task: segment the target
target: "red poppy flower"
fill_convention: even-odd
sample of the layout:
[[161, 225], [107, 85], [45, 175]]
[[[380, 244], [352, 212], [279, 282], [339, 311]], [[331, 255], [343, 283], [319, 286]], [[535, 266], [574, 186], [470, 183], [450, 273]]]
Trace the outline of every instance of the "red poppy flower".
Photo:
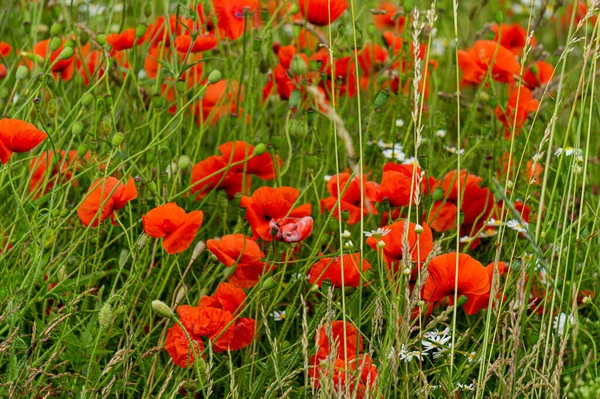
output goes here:
[[236, 287], [245, 288], [250, 288], [256, 285], [264, 273], [273, 268], [260, 261], [265, 256], [256, 242], [250, 238], [240, 234], [231, 234], [218, 239], [212, 239], [207, 241], [207, 247], [209, 251], [217, 257], [219, 261], [227, 267], [236, 266], [234, 273], [230, 276], [228, 281]]
[[439, 201], [434, 203], [429, 214], [428, 223], [432, 229], [438, 232], [442, 232], [450, 230], [456, 225], [457, 221], [457, 215], [458, 209], [456, 205], [452, 202], [445, 202]]
[[[438, 256], [432, 259], [428, 265], [428, 275], [422, 290], [422, 295], [423, 299], [429, 302], [437, 302], [447, 297], [456, 295], [458, 297], [465, 295], [468, 299], [466, 303], [469, 303], [473, 297], [488, 294], [490, 290], [490, 284], [488, 270], [477, 261], [467, 254], [458, 254], [454, 252], [447, 254]], [[456, 274], [457, 262], [458, 264], [458, 277]], [[455, 286], [457, 287], [456, 293]]]
[[[59, 60], [58, 58], [64, 47], [66, 40], [63, 39], [58, 49], [50, 53], [50, 62], [52, 66], [51, 70], [55, 78], [59, 76], [63, 80], [67, 81], [72, 78], [74, 71], [74, 63], [75, 55], [74, 55], [67, 59], [63, 60]], [[38, 42], [34, 45], [33, 50], [34, 53], [44, 59], [48, 56], [50, 39]], [[33, 65], [33, 61], [28, 61], [29, 68], [31, 69]]]
[[96, 227], [103, 221], [110, 217], [114, 221], [114, 216], [116, 211], [122, 208], [130, 201], [137, 198], [137, 189], [132, 178], [128, 180], [127, 184], [122, 183], [116, 177], [108, 177], [105, 179], [100, 179], [93, 183], [87, 193], [85, 198], [77, 210], [78, 215], [82, 223], [86, 226]]
[[236, 40], [241, 37], [244, 31], [244, 26], [249, 27], [252, 23], [252, 18], [248, 16], [246, 21], [245, 18], [245, 13], [249, 14], [254, 12], [258, 5], [258, 0], [213, 0], [213, 5], [217, 18], [218, 27], [220, 35], [231, 40]]
[[377, 44], [371, 44], [367, 43], [358, 53], [358, 62], [363, 72], [363, 76], [371, 76], [376, 73], [386, 61], [388, 57], [387, 51], [381, 46]]
[[[491, 29], [495, 34], [494, 42], [498, 42], [499, 39], [501, 45], [511, 51], [514, 55], [519, 56], [521, 55], [525, 46], [527, 37], [527, 30], [518, 23], [512, 24], [502, 24], [499, 26], [496, 24], [492, 25]], [[536, 43], [536, 39], [532, 37], [529, 44], [530, 46], [534, 46]]]
[[312, 208], [312, 204], [304, 204], [292, 209], [292, 207], [299, 195], [299, 191], [295, 188], [289, 187], [281, 187], [277, 188], [265, 187], [261, 187], [254, 192], [251, 197], [245, 196], [241, 197], [240, 206], [246, 208], [246, 217], [252, 229], [254, 238], [260, 237], [266, 241], [271, 241], [273, 238], [270, 233], [270, 220], [288, 217], [301, 217], [310, 216]]
[[[476, 314], [479, 310], [488, 308], [490, 296], [489, 292], [482, 295], [477, 295], [471, 296], [467, 302], [462, 306], [466, 314], [471, 315]], [[485, 267], [489, 278], [490, 288], [494, 274], [495, 263], [492, 263]], [[497, 267], [498, 275], [502, 275], [506, 269], [506, 264], [503, 262], [498, 262]]]
[[[332, 258], [322, 258], [312, 266], [309, 272], [309, 283], [321, 286], [325, 280], [329, 280], [334, 288], [351, 287], [359, 287], [361, 280], [361, 274], [372, 268], [371, 264], [363, 258], [361, 266], [360, 252], [354, 254], [346, 254]], [[368, 280], [363, 282], [364, 285], [368, 284]]]
[[89, 151], [81, 160], [77, 155], [77, 151], [73, 150], [67, 153], [60, 151], [57, 158], [54, 151], [48, 151], [43, 153], [38, 157], [33, 158], [30, 164], [31, 175], [29, 188], [29, 192], [33, 194], [35, 199], [41, 195], [48, 193], [57, 182], [65, 183], [71, 180], [73, 173], [83, 160], [90, 160], [90, 155]]
[[142, 216], [144, 231], [150, 236], [154, 238], [164, 238], [162, 243], [163, 247], [168, 254], [173, 254], [183, 252], [190, 246], [202, 224], [203, 216], [202, 211], [194, 211], [187, 213], [175, 203], [168, 203], [153, 209], [146, 214]]
[[[398, 207], [407, 206], [413, 203], [417, 190], [423, 194], [427, 194], [428, 190], [428, 181], [423, 176], [424, 174], [418, 166], [415, 171], [413, 164], [397, 164], [389, 162], [384, 165], [382, 179], [378, 189], [378, 201], [382, 202], [387, 199], [392, 207]], [[432, 180], [429, 182], [431, 186], [436, 182]]]
[[46, 133], [38, 129], [33, 125], [23, 120], [4, 118], [0, 120], [0, 160], [3, 164], [7, 164], [13, 153], [23, 153], [32, 150], [48, 137]]
[[[193, 194], [198, 193], [195, 200], [199, 200], [205, 196], [214, 189], [223, 189], [231, 200], [237, 193], [242, 192], [243, 178], [243, 173], [227, 172], [227, 161], [221, 156], [211, 156], [204, 160], [199, 162], [193, 166], [191, 173], [191, 187], [190, 192]], [[246, 188], [251, 187], [251, 175], [246, 175]]]
[[[107, 43], [112, 47], [112, 52], [120, 51], [130, 49], [134, 46], [136, 38], [136, 28], [129, 28], [120, 33], [115, 33], [107, 35], [106, 38]], [[140, 44], [141, 40], [137, 42]]]
[[324, 89], [328, 96], [331, 96], [332, 80], [334, 81], [333, 87], [336, 91], [336, 95], [343, 96], [354, 97], [357, 93], [356, 75], [355, 71], [356, 69], [353, 57], [347, 56], [335, 60], [334, 67], [329, 66], [326, 70], [328, 80], [321, 83], [322, 88]]
[[309, 373], [315, 388], [319, 389], [321, 380], [326, 378], [331, 380], [335, 391], [343, 397], [343, 393], [347, 390], [352, 393], [352, 397], [360, 399], [366, 397], [369, 393], [373, 394], [372, 387], [376, 384], [377, 370], [372, 361], [371, 357], [367, 355], [361, 355], [354, 359], [350, 359], [346, 362], [341, 359], [336, 359], [333, 365], [333, 371], [331, 364], [321, 364], [320, 360], [314, 357], [312, 359], [312, 365]]
[[275, 241], [282, 241], [290, 243], [295, 243], [304, 240], [312, 234], [313, 226], [313, 218], [309, 216], [298, 218], [294, 217], [271, 219], [269, 223], [270, 227], [270, 233]]
[[164, 16], [159, 16], [155, 22], [148, 25], [146, 32], [139, 41], [139, 43], [150, 42], [151, 48], [161, 45], [166, 46], [170, 45], [171, 36], [175, 37], [187, 32], [194, 31], [194, 22], [192, 19], [180, 17], [178, 19], [175, 15], [171, 15], [169, 18], [168, 24]]
[[180, 52], [187, 53], [187, 52], [194, 53], [206, 51], [216, 47], [217, 43], [217, 39], [212, 35], [202, 34], [198, 34], [195, 40], [189, 35], [183, 35], [179, 36], [175, 39], [174, 44], [175, 48]]
[[[334, 215], [335, 219], [339, 217], [337, 207], [338, 199], [339, 199], [341, 211], [349, 211], [348, 224], [356, 224], [360, 219], [362, 206], [364, 214], [378, 214], [373, 204], [378, 200], [378, 185], [374, 182], [367, 181], [366, 177], [363, 177], [364, 198], [361, 206], [361, 191], [360, 182], [357, 177], [351, 179], [351, 173], [343, 172], [338, 175], [332, 176], [328, 182], [327, 187], [330, 197], [321, 200], [321, 213], [325, 208]], [[342, 198], [338, 198], [338, 178], [339, 180], [339, 190]]]
[[[275, 169], [273, 160], [270, 154], [266, 152], [258, 156], [254, 155], [254, 146], [242, 141], [226, 142], [218, 147], [226, 164], [240, 163], [237, 165], [231, 166], [230, 170], [241, 173], [245, 170], [246, 174], [255, 175], [264, 180], [271, 180], [275, 179]], [[281, 159], [277, 157], [280, 165], [282, 165]], [[248, 162], [243, 163], [246, 158]]]
[[0, 41], [0, 56], [5, 57], [6, 57], [10, 54], [12, 50], [12, 46], [9, 44], [5, 42]]
[[537, 61], [532, 65], [528, 68], [523, 77], [523, 80], [531, 89], [541, 87], [549, 83], [554, 73], [554, 67], [550, 64], [544, 61]]
[[0, 79], [4, 79], [7, 75], [8, 72], [6, 66], [4, 64], [0, 64]]
[[344, 11], [348, 8], [348, 2], [345, 0], [298, 0], [300, 11], [305, 18], [311, 23], [315, 25], [324, 26], [329, 25], [339, 18]]
[[398, 11], [396, 6], [394, 4], [384, 1], [377, 6], [376, 11], [373, 17], [375, 25], [378, 29], [383, 30], [391, 29], [399, 33], [403, 32], [406, 21], [406, 17], [404, 16], [398, 15]]
[[204, 346], [200, 338], [192, 338], [190, 342], [186, 333], [179, 324], [174, 324], [168, 331], [164, 347], [177, 366], [184, 368], [190, 367], [194, 362], [197, 356], [203, 352]]
[[[411, 222], [406, 226], [406, 221], [402, 220], [394, 223], [384, 228], [388, 232], [379, 236], [373, 235], [367, 238], [366, 242], [372, 249], [377, 249], [377, 242], [382, 241], [385, 245], [383, 249], [384, 258], [389, 267], [395, 266], [399, 261], [403, 259], [404, 254], [403, 245], [406, 240], [408, 247], [408, 254], [413, 262], [425, 262], [430, 253], [433, 249], [433, 242], [432, 233], [429, 227], [426, 223], [422, 223], [421, 228], [424, 230], [419, 234], [415, 233], [416, 224]], [[405, 239], [405, 229], [407, 229], [407, 236]]]
[[[362, 336], [355, 326], [347, 322], [341, 320], [331, 321], [331, 326], [322, 326], [317, 334], [315, 334], [315, 344], [318, 352], [315, 355], [315, 359], [322, 360], [328, 357], [334, 350], [336, 353], [336, 359], [346, 360], [355, 359], [359, 353], [363, 350]], [[331, 336], [329, 336], [328, 330], [331, 330]]]
[[[238, 97], [238, 92], [242, 91], [240, 95], [240, 102], [243, 97], [243, 89], [236, 81], [228, 80], [224, 79], [214, 84], [208, 86], [200, 103], [196, 110], [196, 114], [200, 116], [198, 123], [201, 121], [213, 124], [217, 122], [222, 117], [228, 114], [235, 114], [236, 110], [236, 105]], [[242, 111], [240, 107], [240, 112]]]
[[463, 83], [479, 84], [483, 81], [489, 69], [491, 68], [491, 78], [499, 82], [510, 83], [514, 81], [514, 76], [519, 75], [520, 69], [519, 63], [513, 53], [508, 49], [493, 41], [482, 40], [474, 42], [474, 47], [465, 51], [461, 50], [458, 53], [458, 63], [463, 75]]
[[506, 110], [504, 110], [498, 105], [496, 108], [496, 117], [505, 127], [505, 138], [510, 138], [514, 127], [515, 135], [516, 135], [525, 122], [530, 112], [538, 110], [539, 102], [533, 98], [533, 94], [528, 88], [520, 86], [511, 90]]
[[[563, 27], [568, 28], [571, 22], [572, 17], [573, 19], [573, 28], [577, 27], [581, 21], [585, 18], [588, 13], [588, 9], [587, 4], [583, 1], [578, 1], [576, 7], [575, 11], [575, 15], [573, 18], [573, 12], [574, 8], [572, 4], [568, 4], [565, 12], [562, 16], [560, 20]], [[592, 25], [595, 25], [597, 20], [597, 15], [591, 15], [588, 20]]]

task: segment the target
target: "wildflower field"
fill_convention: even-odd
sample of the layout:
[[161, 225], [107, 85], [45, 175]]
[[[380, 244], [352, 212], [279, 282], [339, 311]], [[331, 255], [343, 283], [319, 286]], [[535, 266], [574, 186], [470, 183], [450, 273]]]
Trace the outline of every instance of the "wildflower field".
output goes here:
[[0, 398], [600, 398], [599, 354], [600, 180], [600, 110], [596, 94], [600, 72], [600, 5], [597, 0], [178, 0], [4, 0], [0, 2], [0, 344]]

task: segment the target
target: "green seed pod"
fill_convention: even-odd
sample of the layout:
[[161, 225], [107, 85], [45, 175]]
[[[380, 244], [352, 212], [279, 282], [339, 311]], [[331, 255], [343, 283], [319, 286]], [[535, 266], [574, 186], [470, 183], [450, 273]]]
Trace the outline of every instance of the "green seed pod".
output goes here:
[[342, 211], [342, 217], [343, 221], [347, 222], [350, 216], [350, 213], [347, 209]]
[[153, 311], [160, 316], [168, 319], [172, 319], [174, 318], [174, 314], [172, 310], [163, 302], [159, 300], [153, 300], [151, 304]]
[[119, 132], [118, 132], [114, 134], [112, 138], [111, 143], [113, 146], [114, 147], [119, 147], [123, 141], [124, 137], [123, 133]]
[[67, 60], [74, 56], [74, 51], [72, 47], [67, 47], [65, 46], [61, 52], [59, 56], [59, 59], [63, 60]]
[[152, 181], [147, 184], [147, 186], [148, 190], [154, 195], [156, 195], [157, 191], [157, 187], [155, 182], [153, 181]]
[[139, 23], [141, 24], [138, 24], [135, 31], [135, 35], [137, 39], [138, 39], [144, 36], [147, 30], [147, 25], [143, 23]]
[[253, 44], [253, 50], [254, 52], [258, 52], [261, 50], [262, 46], [262, 39], [258, 37], [254, 39]]
[[96, 41], [101, 45], [105, 45], [106, 43], [106, 35], [104, 34], [100, 34], [96, 36]]
[[58, 105], [55, 99], [54, 98], [50, 99], [50, 100], [47, 105], [47, 113], [50, 118], [54, 118], [57, 115], [58, 111]]
[[463, 305], [467, 302], [468, 299], [466, 295], [462, 295], [458, 298], [457, 303], [457, 307], [459, 307]]
[[150, 18], [152, 15], [152, 3], [151, 1], [147, 1], [144, 5], [143, 11], [144, 15], [146, 18]]
[[29, 74], [29, 70], [26, 66], [22, 65], [18, 67], [16, 74], [16, 80], [20, 81], [26, 79], [28, 79], [27, 78]]
[[434, 190], [432, 197], [434, 201], [441, 201], [444, 197], [444, 190], [441, 188], [439, 187]]
[[288, 102], [288, 105], [290, 109], [291, 109], [295, 108], [299, 106], [301, 101], [301, 92], [297, 89], [296, 89], [291, 92]]
[[109, 302], [105, 302], [101, 308], [98, 314], [98, 321], [101, 328], [101, 329], [106, 330], [109, 326], [110, 328], [110, 323], [112, 322], [113, 314], [112, 308]]
[[254, 151], [252, 155], [257, 156], [263, 155], [267, 150], [267, 146], [263, 143], [260, 143], [255, 146]]
[[105, 137], [109, 135], [112, 131], [112, 122], [110, 117], [108, 116], [104, 116], [101, 120], [98, 127], [98, 131], [101, 136]]
[[166, 103], [165, 99], [161, 96], [159, 94], [155, 94], [152, 98], [151, 101], [154, 108], [159, 109], [159, 110], [163, 108]]
[[494, 13], [494, 18], [497, 23], [500, 24], [503, 22], [504, 18], [503, 13], [499, 10]]
[[375, 109], [379, 109], [383, 107], [387, 102], [389, 100], [390, 94], [389, 90], [385, 89], [385, 90], [380, 91], [377, 96], [374, 103], [374, 107]]
[[88, 107], [89, 106], [93, 103], [94, 99], [94, 95], [88, 92], [82, 98], [82, 104], [84, 107]]
[[295, 55], [292, 59], [290, 63], [290, 69], [292, 73], [296, 75], [301, 75], [307, 72], [307, 66], [305, 60], [301, 57], [299, 55]]
[[52, 52], [57, 51], [60, 47], [62, 43], [62, 41], [60, 37], [54, 36], [50, 41], [50, 48]]
[[83, 125], [81, 122], [77, 121], [73, 123], [72, 129], [72, 133], [74, 136], [78, 136], [82, 131], [83, 129]]
[[295, 3], [293, 3], [288, 7], [287, 12], [288, 10], [288, 15], [294, 15], [301, 11], [299, 6]]
[[190, 158], [188, 156], [182, 155], [178, 160], [177, 166], [179, 170], [184, 170], [188, 168], [190, 166], [191, 162]]
[[267, 291], [277, 287], [277, 282], [271, 277], [269, 277], [264, 280], [263, 281], [261, 287], [262, 290]]
[[186, 82], [183, 80], [178, 80], [176, 83], [176, 89], [179, 94], [184, 94], [186, 90]]
[[222, 74], [219, 70], [215, 69], [209, 75], [208, 80], [209, 84], [215, 84], [219, 82], [222, 78]]
[[80, 158], [84, 158], [87, 153], [89, 148], [87, 144], [83, 143], [81, 143], [78, 147], [77, 152], [77, 156]]

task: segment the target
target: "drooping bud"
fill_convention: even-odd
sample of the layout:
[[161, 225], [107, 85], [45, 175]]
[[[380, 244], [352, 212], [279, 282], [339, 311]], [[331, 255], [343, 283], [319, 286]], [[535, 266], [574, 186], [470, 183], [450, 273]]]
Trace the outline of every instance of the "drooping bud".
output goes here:
[[143, 11], [144, 15], [146, 18], [150, 18], [152, 15], [152, 2], [148, 0], [144, 5]]
[[457, 307], [459, 307], [463, 305], [467, 302], [468, 299], [466, 295], [462, 295], [458, 298], [457, 303]]
[[151, 304], [153, 311], [160, 316], [168, 319], [172, 319], [174, 318], [174, 314], [172, 310], [163, 302], [159, 300], [153, 300]]
[[385, 89], [385, 90], [380, 91], [377, 96], [374, 103], [374, 108], [377, 109], [381, 109], [387, 102], [389, 100], [390, 94], [389, 90]]
[[434, 190], [432, 197], [434, 201], [439, 201], [443, 199], [444, 197], [444, 190], [441, 188], [439, 187]]
[[83, 158], [87, 154], [88, 150], [89, 149], [87, 144], [83, 143], [81, 143], [78, 147], [77, 151], [77, 155], [79, 158]]
[[119, 132], [118, 132], [113, 135], [111, 142], [114, 148], [115, 147], [119, 147], [123, 141], [124, 137], [123, 133]]
[[206, 249], [206, 245], [204, 241], [199, 241], [194, 248], [192, 254], [192, 260], [196, 260], [204, 251]]
[[62, 43], [62, 40], [58, 37], [56, 36], [52, 38], [50, 42], [50, 48], [53, 52], [54, 51], [58, 50]]
[[215, 84], [219, 82], [222, 78], [222, 74], [219, 70], [215, 69], [209, 74], [208, 79], [209, 84]]
[[156, 195], [157, 191], [157, 187], [155, 182], [153, 181], [152, 181], [147, 184], [147, 186], [148, 190], [154, 195]]
[[54, 22], [51, 26], [50, 30], [50, 34], [53, 36], [58, 36], [62, 35], [63, 32], [63, 28], [61, 24], [57, 22]]
[[20, 81], [26, 79], [28, 79], [27, 78], [29, 74], [29, 69], [24, 65], [22, 65], [18, 67], [16, 74], [16, 80]]
[[259, 156], [265, 153], [267, 149], [267, 147], [264, 143], [260, 143], [255, 146], [253, 154], [255, 156]]
[[267, 291], [272, 289], [276, 287], [277, 285], [276, 281], [271, 277], [267, 277], [263, 282], [261, 286], [262, 290]]
[[89, 92], [85, 94], [82, 99], [82, 104], [84, 107], [88, 107], [89, 106], [93, 103], [94, 99], [94, 98], [93, 94], [89, 93]]
[[61, 52], [59, 56], [59, 59], [63, 60], [67, 60], [72, 57], [73, 57], [74, 53], [74, 51], [72, 47], [67, 47], [65, 46]]
[[106, 35], [104, 34], [98, 34], [96, 37], [96, 41], [101, 45], [107, 44], [106, 43]]
[[83, 125], [81, 122], [77, 121], [73, 123], [72, 129], [72, 133], [74, 136], [78, 136], [82, 131], [83, 129]]
[[145, 24], [141, 23], [137, 25], [135, 33], [136, 38], [138, 39], [144, 36], [146, 32], [147, 28], [147, 27]]

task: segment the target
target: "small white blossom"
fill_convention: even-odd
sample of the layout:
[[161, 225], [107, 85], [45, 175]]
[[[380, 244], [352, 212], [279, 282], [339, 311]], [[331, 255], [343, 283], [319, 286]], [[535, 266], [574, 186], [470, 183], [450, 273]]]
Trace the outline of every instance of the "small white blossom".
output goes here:
[[464, 148], [461, 148], [460, 151], [455, 147], [445, 146], [444, 144], [443, 148], [447, 151], [452, 154], [456, 154], [463, 155], [465, 152]]
[[521, 223], [516, 220], [510, 220], [506, 222], [506, 226], [518, 232], [523, 234], [527, 233], [528, 225], [529, 224], [525, 222]]
[[274, 311], [270, 313], [270, 316], [276, 321], [284, 321], [286, 318], [286, 314], [285, 310], [281, 310], [283, 311]]
[[476, 352], [469, 352], [471, 353], [466, 353], [465, 355], [467, 358], [467, 362], [470, 363], [474, 361], [476, 357]]
[[503, 225], [503, 223], [501, 220], [497, 220], [493, 218], [492, 218], [487, 222], [487, 226], [492, 227], [498, 227]]
[[344, 230], [342, 233], [342, 238], [347, 239], [351, 237], [351, 233], [347, 230]]
[[461, 236], [459, 240], [460, 243], [471, 243], [475, 238], [476, 237], [465, 236]]
[[574, 317], [572, 315], [568, 315], [564, 313], [561, 313], [554, 318], [553, 326], [559, 336], [562, 336], [564, 332], [565, 327], [567, 323], [570, 325], [574, 325], [575, 321]]
[[396, 127], [402, 128], [400, 127], [402, 127], [406, 124], [405, 123], [403, 119], [398, 119], [395, 121]]
[[420, 166], [418, 159], [419, 158], [417, 158], [413, 156], [408, 158], [401, 162], [406, 165]]
[[497, 235], [498, 231], [492, 228], [487, 228], [489, 229], [486, 229], [477, 236], [480, 238], [487, 238], [494, 237]]
[[388, 234], [391, 230], [391, 229], [386, 227], [382, 228], [381, 227], [375, 230], [372, 230], [368, 232], [364, 232], [364, 235], [367, 237], [375, 236], [377, 238], [382, 237]]
[[446, 131], [442, 129], [440, 129], [436, 131], [435, 134], [437, 137], [444, 138], [446, 134]]
[[574, 155], [579, 158], [581, 158], [584, 152], [580, 149], [571, 147], [565, 147], [564, 149], [559, 147], [555, 150], [554, 154], [555, 156], [559, 156], [563, 154], [568, 157]]
[[345, 248], [352, 248], [354, 247], [354, 243], [350, 240], [349, 240], [345, 242], [344, 245]]
[[324, 177], [324, 181], [328, 182], [332, 177], [331, 175], [325, 175]]
[[463, 384], [459, 382], [458, 381], [457, 386], [458, 388], [467, 391], [474, 391], [475, 389], [474, 385], [472, 383], [467, 385], [468, 384]]
[[404, 360], [405, 362], [409, 362], [413, 359], [415, 358], [419, 360], [422, 360], [422, 356], [427, 354], [416, 350], [410, 351], [407, 350], [404, 344], [403, 344], [399, 353], [400, 360]]

